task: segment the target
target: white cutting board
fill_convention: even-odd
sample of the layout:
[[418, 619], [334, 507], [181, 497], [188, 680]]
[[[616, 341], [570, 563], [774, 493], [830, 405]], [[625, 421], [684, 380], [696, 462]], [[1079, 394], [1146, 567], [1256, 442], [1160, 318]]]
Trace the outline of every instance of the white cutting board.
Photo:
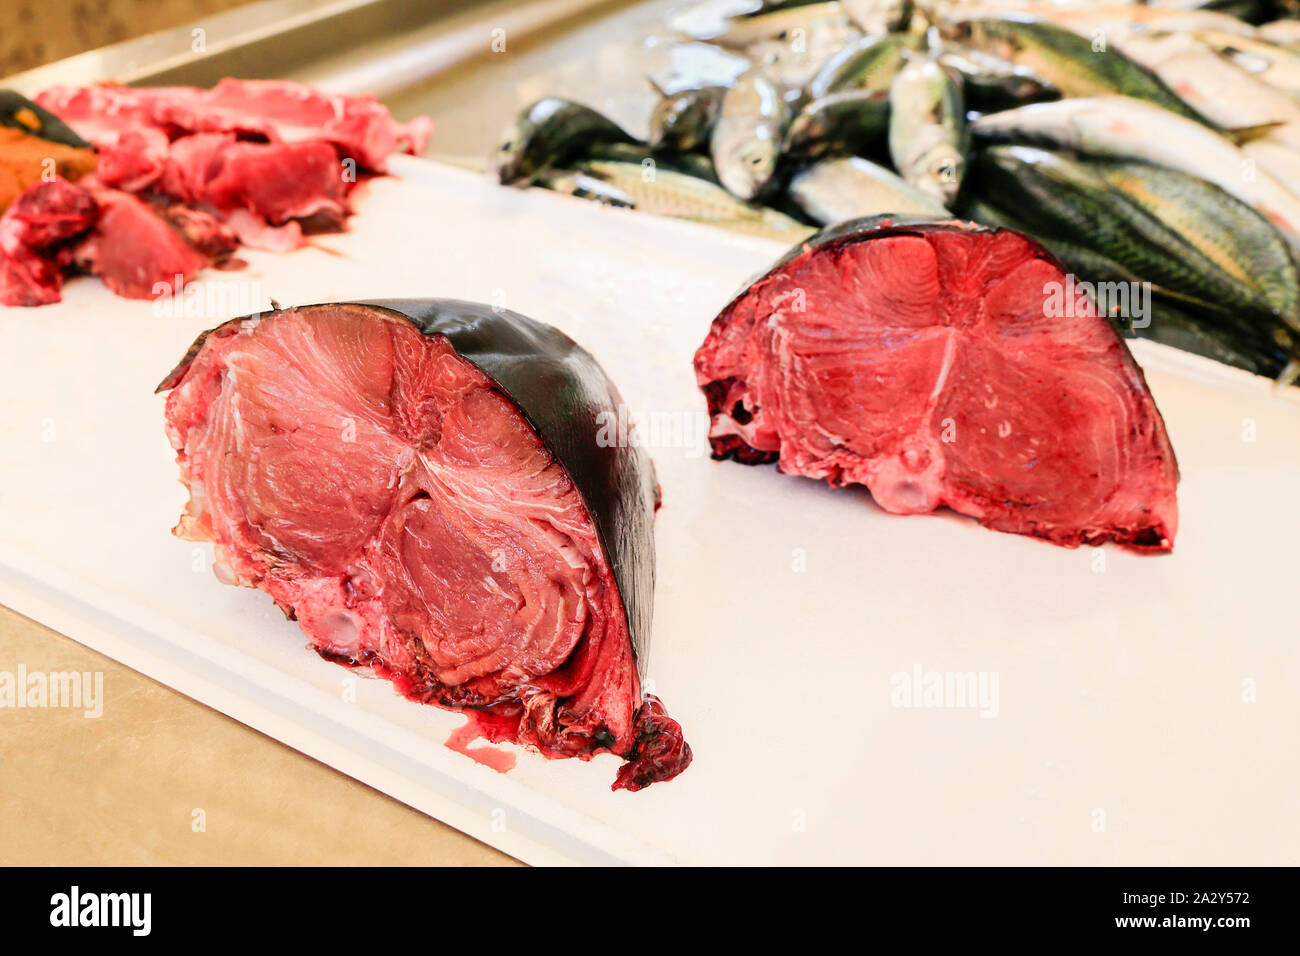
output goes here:
[[[1173, 555], [1143, 558], [1112, 547], [1074, 551], [982, 529], [960, 516], [892, 517], [876, 509], [868, 495], [697, 455], [700, 449], [653, 448], [665, 499], [657, 524], [659, 582], [649, 677], [695, 749], [696, 761], [678, 780], [635, 794], [609, 792], [618, 760], [552, 761], [524, 753], [503, 776], [442, 745], [464, 717], [402, 700], [382, 681], [356, 678], [305, 649], [303, 637], [260, 592], [219, 585], [202, 552], [168, 534], [184, 501], [153, 388], [199, 332], [228, 316], [165, 318], [86, 279], [70, 282], [61, 306], [0, 310], [0, 601], [527, 862], [1251, 864], [1300, 862], [1300, 801], [1294, 748], [1299, 724], [1300, 404], [1250, 376], [1143, 342], [1136, 345], [1179, 457], [1181, 528]], [[253, 281], [283, 305], [361, 297], [438, 296], [493, 301], [561, 327], [594, 352], [636, 410], [701, 414], [690, 360], [712, 317], [740, 285], [783, 251], [776, 245], [543, 193], [502, 189], [471, 173], [410, 159], [397, 165], [405, 177], [366, 184], [350, 231], [288, 256], [250, 254], [247, 272], [203, 274], [214, 281]], [[891, 674], [923, 671], [997, 674], [997, 711], [894, 707]]]

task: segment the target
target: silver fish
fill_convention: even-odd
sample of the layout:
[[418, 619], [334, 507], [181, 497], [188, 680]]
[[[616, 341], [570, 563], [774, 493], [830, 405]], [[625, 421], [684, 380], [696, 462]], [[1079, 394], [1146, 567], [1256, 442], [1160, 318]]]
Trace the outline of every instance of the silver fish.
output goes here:
[[808, 83], [806, 92], [810, 99], [817, 99], [842, 90], [859, 88], [886, 89], [903, 66], [905, 49], [909, 42], [907, 38], [897, 35], [864, 37], [846, 45], [826, 61]]
[[1029, 68], [980, 49], [946, 43], [937, 57], [941, 65], [961, 76], [967, 108], [988, 112], [1026, 103], [1058, 98], [1061, 92], [1052, 84]]
[[580, 155], [594, 143], [636, 143], [635, 139], [621, 127], [598, 112], [580, 103], [556, 97], [546, 97], [525, 108], [503, 135], [503, 141], [491, 157], [489, 167], [502, 184], [527, 183], [540, 172]]
[[855, 89], [831, 94], [806, 105], [790, 124], [783, 149], [787, 158], [816, 159], [828, 155], [853, 155], [861, 153], [883, 138], [888, 127], [889, 97], [886, 90]]
[[774, 176], [784, 135], [790, 119], [790, 110], [776, 86], [759, 71], [751, 71], [740, 78], [725, 94], [710, 138], [710, 149], [720, 182], [734, 195], [743, 200], [752, 200], [766, 189]]
[[[1300, 52], [1262, 40], [1238, 36], [1220, 31], [1201, 31], [1196, 34], [1197, 38], [1239, 67], [1266, 83], [1293, 96], [1300, 97]], [[1300, 24], [1299, 20], [1290, 22]]]
[[829, 225], [865, 216], [892, 213], [946, 218], [951, 215], [946, 208], [887, 169], [859, 157], [848, 157], [821, 161], [808, 167], [793, 177], [788, 188], [788, 195], [805, 214], [822, 225]]
[[859, 39], [862, 33], [852, 26], [823, 23], [815, 23], [806, 30], [795, 34], [790, 38], [766, 40], [747, 46], [743, 51], [753, 66], [762, 70], [769, 79], [783, 87], [803, 87], [815, 76], [827, 61], [846, 45]]
[[854, 27], [851, 18], [838, 0], [830, 0], [830, 2], [814, 3], [777, 11], [733, 18], [725, 32], [711, 38], [714, 42], [734, 48], [743, 49], [759, 42], [773, 40], [792, 41], [807, 37], [812, 30], [831, 28]]
[[906, 65], [895, 79], [890, 90], [889, 147], [893, 163], [903, 179], [942, 204], [950, 204], [959, 190], [965, 168], [968, 142], [962, 93], [959, 84], [932, 58], [917, 58]]
[[1280, 182], [1292, 186], [1294, 191], [1300, 191], [1300, 151], [1266, 137], [1243, 144], [1240, 148], [1243, 154]]
[[1282, 47], [1293, 49], [1300, 49], [1300, 19], [1281, 19], [1257, 27], [1255, 35], [1261, 40]]

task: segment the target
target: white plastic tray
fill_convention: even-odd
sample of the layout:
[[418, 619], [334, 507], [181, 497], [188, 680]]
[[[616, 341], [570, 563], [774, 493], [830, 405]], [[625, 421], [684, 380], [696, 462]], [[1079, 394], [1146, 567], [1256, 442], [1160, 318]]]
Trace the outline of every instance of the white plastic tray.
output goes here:
[[[649, 676], [696, 751], [696, 763], [676, 781], [635, 794], [609, 792], [617, 760], [551, 761], [527, 753], [503, 776], [442, 745], [464, 717], [401, 700], [384, 681], [357, 679], [355, 704], [343, 692], [351, 673], [319, 659], [263, 593], [219, 585], [201, 552], [168, 534], [184, 501], [153, 388], [197, 334], [227, 316], [158, 317], [149, 303], [116, 299], [92, 279], [70, 282], [61, 306], [0, 310], [0, 601], [527, 862], [765, 862], [1195, 864], [1300, 862], [1295, 736], [1300, 717], [1296, 595], [1300, 558], [1300, 404], [1260, 379], [1143, 342], [1136, 346], [1182, 465], [1180, 533], [1172, 556], [1139, 557], [1115, 548], [1071, 550], [984, 530], [956, 515], [896, 518], [876, 509], [868, 496], [733, 463], [712, 463], [700, 448], [653, 448], [665, 496], [657, 527], [659, 586]], [[397, 164], [404, 177], [366, 184], [351, 231], [289, 256], [251, 254], [247, 272], [203, 274], [202, 280], [256, 282], [282, 305], [375, 296], [446, 296], [497, 302], [563, 328], [594, 351], [635, 409], [692, 416], [703, 411], [690, 360], [711, 318], [741, 284], [783, 251], [776, 245], [546, 194], [499, 189], [478, 176], [415, 159]], [[894, 707], [892, 675], [922, 671], [997, 675], [997, 711]]]

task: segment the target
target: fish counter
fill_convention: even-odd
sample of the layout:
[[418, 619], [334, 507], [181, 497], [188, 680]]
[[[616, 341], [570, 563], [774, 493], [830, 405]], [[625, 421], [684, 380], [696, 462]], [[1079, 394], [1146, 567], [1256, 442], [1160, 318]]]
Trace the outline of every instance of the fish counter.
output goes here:
[[[1294, 675], [1287, 540], [1300, 521], [1289, 490], [1300, 475], [1300, 178], [1293, 177], [1300, 117], [1295, 20], [1287, 2], [1239, 3], [1230, 12], [1173, 5], [712, 0], [603, 10], [573, 30], [602, 41], [574, 60], [550, 30], [582, 3], [520, 18], [522, 37], [464, 12], [391, 38], [376, 25], [370, 56], [320, 56], [283, 76], [203, 76], [239, 63], [229, 51], [140, 71], [127, 86], [83, 81], [68, 67], [18, 77], [0, 102], [10, 143], [0, 228], [0, 353], [6, 357], [0, 601], [527, 862], [1148, 863], [1289, 862], [1300, 845], [1274, 825], [1287, 811], [1290, 772], [1264, 756], [1287, 745], [1299, 696], [1247, 694], [1259, 674]], [[419, 109], [493, 76], [486, 100], [509, 99], [490, 137]], [[101, 462], [97, 495], [77, 495], [78, 460]], [[1231, 809], [1221, 826], [1203, 824], [1208, 805]], [[816, 713], [796, 703], [795, 686], [817, 694]], [[1276, 796], [1245, 814], [1243, 792]]]

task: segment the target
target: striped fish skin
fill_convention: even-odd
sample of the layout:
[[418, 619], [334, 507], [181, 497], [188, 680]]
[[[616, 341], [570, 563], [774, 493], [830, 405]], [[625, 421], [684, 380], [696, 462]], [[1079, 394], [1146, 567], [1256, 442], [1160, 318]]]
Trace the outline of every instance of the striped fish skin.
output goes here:
[[793, 242], [810, 234], [813, 230], [789, 216], [771, 208], [741, 201], [720, 186], [698, 178], [667, 169], [609, 160], [591, 160], [576, 164], [575, 171], [603, 182], [620, 196], [625, 196], [631, 207], [644, 212], [720, 226], [736, 232]]
[[1049, 236], [1087, 246], [1145, 280], [1164, 288], [1246, 312], [1260, 320], [1274, 316], [1274, 308], [1262, 291], [1250, 281], [1236, 278], [1169, 224], [1160, 221], [1109, 186], [1105, 177], [1094, 167], [1061, 154], [1020, 146], [995, 146], [981, 152], [976, 166], [984, 194], [1005, 197], [1002, 204], [1021, 210], [1025, 222]]
[[[1120, 328], [1124, 333], [1149, 339], [1270, 378], [1276, 378], [1287, 366], [1295, 350], [1295, 345], [1277, 334], [1280, 329], [1267, 323], [1234, 322], [1235, 316], [1214, 304], [1185, 295], [1172, 293], [1152, 285], [1150, 322], [1139, 328]], [[982, 224], [1011, 229], [1034, 236], [1074, 274], [1090, 283], [1113, 282], [1131, 283], [1141, 281], [1133, 272], [1089, 246], [1073, 240], [1047, 235], [1018, 218], [1015, 211], [1001, 208], [987, 197], [968, 194], [963, 203], [961, 215]]]
[[1225, 273], [1258, 290], [1274, 313], [1295, 331], [1300, 333], [1300, 275], [1284, 239], [1259, 213], [1212, 184], [1186, 174], [1134, 162], [1099, 162], [1092, 164], [1102, 179], [1113, 189], [1175, 231]]
[[1070, 99], [1031, 105], [981, 117], [972, 124], [973, 135], [988, 142], [1016, 142], [1074, 151], [1088, 157], [1140, 161], [1193, 175], [1212, 183], [1261, 212], [1284, 236], [1293, 249], [1300, 254], [1300, 198], [1266, 171], [1258, 168], [1241, 149], [1206, 127], [1143, 101], [1117, 96]]
[[1204, 118], [1188, 105], [1159, 78], [1105, 41], [1084, 37], [1062, 26], [1029, 17], [1009, 17], [972, 20], [968, 25], [976, 42], [997, 55], [1030, 68], [1053, 84], [1067, 97], [1084, 97], [1111, 94], [1123, 95], [1148, 101], [1187, 118], [1203, 122]]

